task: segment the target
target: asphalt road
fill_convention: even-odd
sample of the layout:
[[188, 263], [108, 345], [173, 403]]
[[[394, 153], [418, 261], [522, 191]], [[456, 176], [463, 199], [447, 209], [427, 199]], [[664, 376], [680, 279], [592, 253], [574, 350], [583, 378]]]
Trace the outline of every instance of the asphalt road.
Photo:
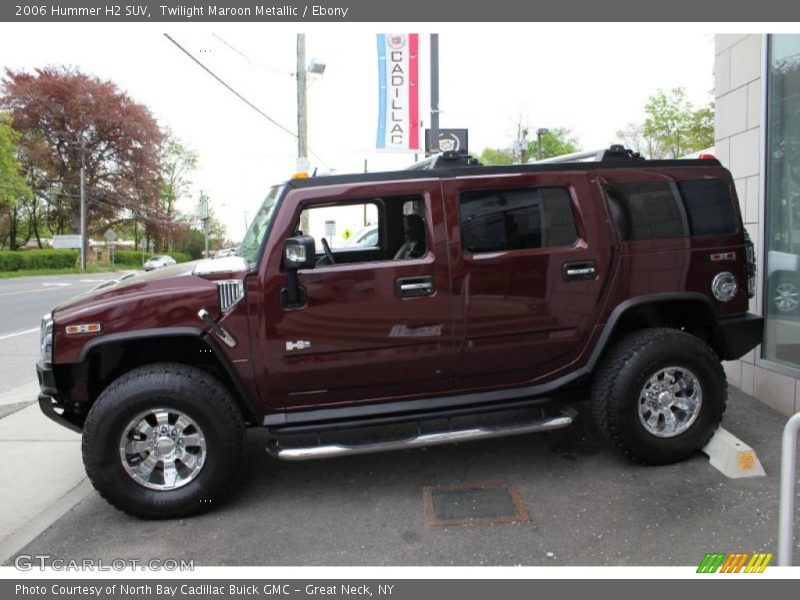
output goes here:
[[81, 293], [114, 276], [114, 273], [92, 273], [88, 274], [54, 275], [17, 278], [0, 280], [0, 394], [36, 380], [35, 365], [39, 355], [39, 332], [42, 315], [48, 312], [61, 303]]

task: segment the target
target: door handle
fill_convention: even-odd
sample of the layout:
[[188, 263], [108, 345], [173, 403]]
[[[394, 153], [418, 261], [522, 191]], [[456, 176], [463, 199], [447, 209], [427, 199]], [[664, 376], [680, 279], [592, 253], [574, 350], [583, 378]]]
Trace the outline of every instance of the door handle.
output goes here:
[[395, 289], [396, 295], [402, 298], [424, 296], [428, 296], [434, 294], [434, 286], [432, 277], [428, 276], [419, 277], [400, 278], [395, 281]]
[[573, 281], [592, 280], [596, 278], [597, 274], [597, 269], [594, 261], [585, 261], [581, 262], [565, 263], [562, 268], [563, 277], [567, 281]]

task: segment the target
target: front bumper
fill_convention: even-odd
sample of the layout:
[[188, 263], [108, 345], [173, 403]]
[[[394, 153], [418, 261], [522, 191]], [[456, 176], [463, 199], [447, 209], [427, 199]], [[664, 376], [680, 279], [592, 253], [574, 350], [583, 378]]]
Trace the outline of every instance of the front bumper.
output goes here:
[[721, 357], [724, 360], [736, 360], [758, 345], [762, 343], [764, 324], [763, 317], [746, 312], [745, 315], [727, 318], [719, 318], [717, 322], [723, 341], [723, 349]]
[[40, 361], [36, 366], [38, 380], [40, 387], [40, 393], [38, 396], [39, 407], [43, 414], [60, 425], [80, 433], [82, 430], [83, 422], [76, 413], [68, 410], [59, 400], [54, 372], [51, 365], [47, 365]]

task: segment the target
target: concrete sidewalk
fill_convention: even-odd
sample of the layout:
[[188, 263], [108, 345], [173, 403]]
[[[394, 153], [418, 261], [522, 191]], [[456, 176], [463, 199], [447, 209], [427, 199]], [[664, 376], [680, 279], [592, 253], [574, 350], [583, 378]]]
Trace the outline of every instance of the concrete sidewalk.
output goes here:
[[0, 454], [2, 460], [0, 495], [0, 563], [4, 562], [92, 491], [83, 468], [80, 449], [80, 435], [56, 424], [42, 414], [37, 403], [25, 405], [36, 398], [39, 386], [35, 383], [19, 387], [0, 396], [0, 409], [23, 407], [0, 419]]

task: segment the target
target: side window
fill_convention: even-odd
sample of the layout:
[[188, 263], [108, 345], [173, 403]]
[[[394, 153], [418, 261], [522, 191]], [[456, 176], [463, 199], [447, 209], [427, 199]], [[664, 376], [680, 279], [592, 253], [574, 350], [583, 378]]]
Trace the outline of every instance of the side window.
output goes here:
[[736, 229], [735, 215], [727, 185], [719, 180], [679, 181], [676, 186], [668, 182], [650, 182], [611, 184], [606, 187], [609, 209], [621, 240], [642, 240], [700, 235], [731, 233]]
[[344, 202], [326, 201], [304, 208], [294, 229], [314, 237], [318, 256], [317, 266], [331, 264], [329, 258], [323, 255], [323, 237], [331, 248], [334, 264], [347, 264], [386, 260], [405, 260], [426, 256], [428, 249], [428, 231], [426, 206], [423, 197], [406, 195], [395, 197], [380, 197]]
[[318, 249], [322, 247], [322, 238], [325, 238], [332, 249], [336, 249], [346, 247], [351, 239], [358, 238], [371, 229], [378, 229], [380, 225], [380, 210], [378, 205], [374, 200], [350, 204], [324, 205], [310, 207], [301, 213], [299, 229], [307, 235], [313, 236]]
[[669, 182], [645, 182], [639, 183], [610, 184], [606, 188], [610, 211], [622, 240], [643, 240], [663, 238], [681, 237], [686, 235], [686, 229], [679, 201]]
[[460, 195], [461, 228], [463, 247], [470, 252], [476, 253], [573, 245], [578, 239], [569, 193], [563, 187], [475, 191], [465, 192]]
[[693, 235], [704, 235], [733, 233], [736, 229], [736, 223], [730, 194], [726, 183], [720, 180], [699, 180], [695, 181], [685, 181], [677, 184], [685, 205], [690, 225], [690, 229]]

